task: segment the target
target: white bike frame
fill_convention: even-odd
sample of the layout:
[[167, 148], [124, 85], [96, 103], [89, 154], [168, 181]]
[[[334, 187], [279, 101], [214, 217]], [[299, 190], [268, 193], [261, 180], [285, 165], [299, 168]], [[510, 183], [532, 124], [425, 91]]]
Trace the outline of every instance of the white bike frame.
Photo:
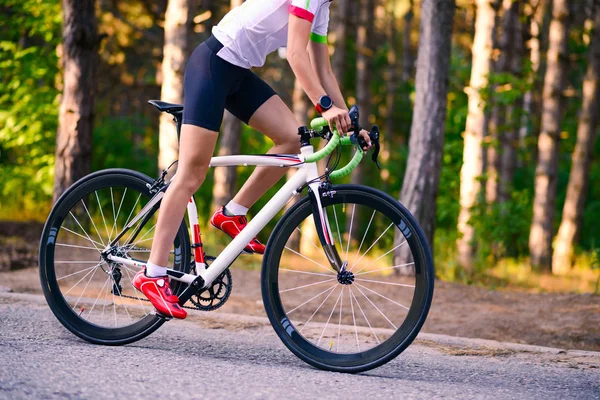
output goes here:
[[[168, 269], [167, 273], [174, 279], [191, 285], [201, 277], [201, 282], [204, 288], [210, 287], [218, 276], [224, 272], [244, 250], [247, 244], [258, 234], [293, 197], [299, 194], [298, 189], [307, 184], [316, 196], [315, 196], [320, 215], [321, 226], [326, 244], [334, 246], [332, 239], [332, 234], [325, 211], [321, 205], [319, 194], [320, 176], [315, 162], [311, 163], [304, 162], [305, 158], [314, 152], [313, 146], [303, 146], [299, 155], [224, 156], [211, 158], [210, 167], [230, 166], [287, 167], [299, 169], [252, 219], [239, 235], [235, 237], [208, 267], [205, 262], [203, 249], [199, 246], [194, 246], [194, 255], [196, 275]], [[187, 206], [188, 218], [194, 244], [201, 244], [200, 232], [195, 201], [193, 196]], [[124, 229], [130, 229], [152, 209], [164, 197], [164, 190], [154, 196], [150, 201], [128, 224]], [[131, 259], [108, 254], [107, 258], [116, 263], [138, 268], [146, 267], [146, 263]]]

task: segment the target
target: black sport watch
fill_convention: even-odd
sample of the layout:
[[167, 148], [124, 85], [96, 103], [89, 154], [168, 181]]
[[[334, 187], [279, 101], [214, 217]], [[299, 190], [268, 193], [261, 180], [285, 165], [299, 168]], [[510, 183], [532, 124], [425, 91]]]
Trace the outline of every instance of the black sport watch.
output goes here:
[[332, 99], [327, 95], [323, 95], [319, 100], [315, 107], [317, 112], [320, 114], [332, 108], [334, 103]]

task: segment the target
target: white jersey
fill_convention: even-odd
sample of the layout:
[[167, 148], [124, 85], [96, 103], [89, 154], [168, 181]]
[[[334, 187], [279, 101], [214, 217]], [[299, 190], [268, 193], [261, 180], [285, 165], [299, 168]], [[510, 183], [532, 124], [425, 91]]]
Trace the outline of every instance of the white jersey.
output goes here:
[[221, 58], [233, 64], [247, 69], [264, 65], [267, 55], [279, 48], [287, 46], [289, 13], [312, 22], [311, 40], [318, 42], [325, 43], [328, 29], [330, 0], [247, 0], [242, 5], [231, 10], [212, 31], [213, 35], [225, 46], [216, 54]]

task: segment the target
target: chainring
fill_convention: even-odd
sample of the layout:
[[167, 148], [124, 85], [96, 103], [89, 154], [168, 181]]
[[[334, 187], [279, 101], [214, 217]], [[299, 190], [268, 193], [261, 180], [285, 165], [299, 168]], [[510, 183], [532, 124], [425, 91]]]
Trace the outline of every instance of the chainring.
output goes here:
[[230, 296], [232, 288], [232, 276], [230, 270], [228, 269], [220, 275], [213, 283], [212, 287], [201, 289], [189, 299], [194, 304], [195, 308], [201, 311], [213, 311], [223, 306]]

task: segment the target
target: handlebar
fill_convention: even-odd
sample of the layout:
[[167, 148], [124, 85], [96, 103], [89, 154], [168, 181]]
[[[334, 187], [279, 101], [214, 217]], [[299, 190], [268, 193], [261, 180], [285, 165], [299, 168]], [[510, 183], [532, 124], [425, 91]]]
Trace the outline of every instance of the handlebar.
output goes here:
[[[364, 155], [363, 146], [366, 145], [365, 141], [358, 135], [361, 129], [358, 125], [358, 108], [354, 105], [350, 111], [351, 120], [354, 133], [350, 136], [341, 137], [335, 128], [328, 144], [322, 149], [305, 157], [305, 162], [316, 162], [330, 155], [338, 145], [356, 145], [356, 150], [353, 157], [347, 165], [330, 173], [329, 177], [332, 179], [338, 179], [349, 175], [358, 165], [361, 161]], [[323, 117], [312, 119], [310, 124], [312, 129], [320, 136], [324, 130], [328, 130], [329, 124]], [[375, 146], [375, 151], [372, 158], [375, 163], [379, 166], [377, 159], [379, 151], [379, 128], [375, 125], [372, 129], [369, 135]]]

